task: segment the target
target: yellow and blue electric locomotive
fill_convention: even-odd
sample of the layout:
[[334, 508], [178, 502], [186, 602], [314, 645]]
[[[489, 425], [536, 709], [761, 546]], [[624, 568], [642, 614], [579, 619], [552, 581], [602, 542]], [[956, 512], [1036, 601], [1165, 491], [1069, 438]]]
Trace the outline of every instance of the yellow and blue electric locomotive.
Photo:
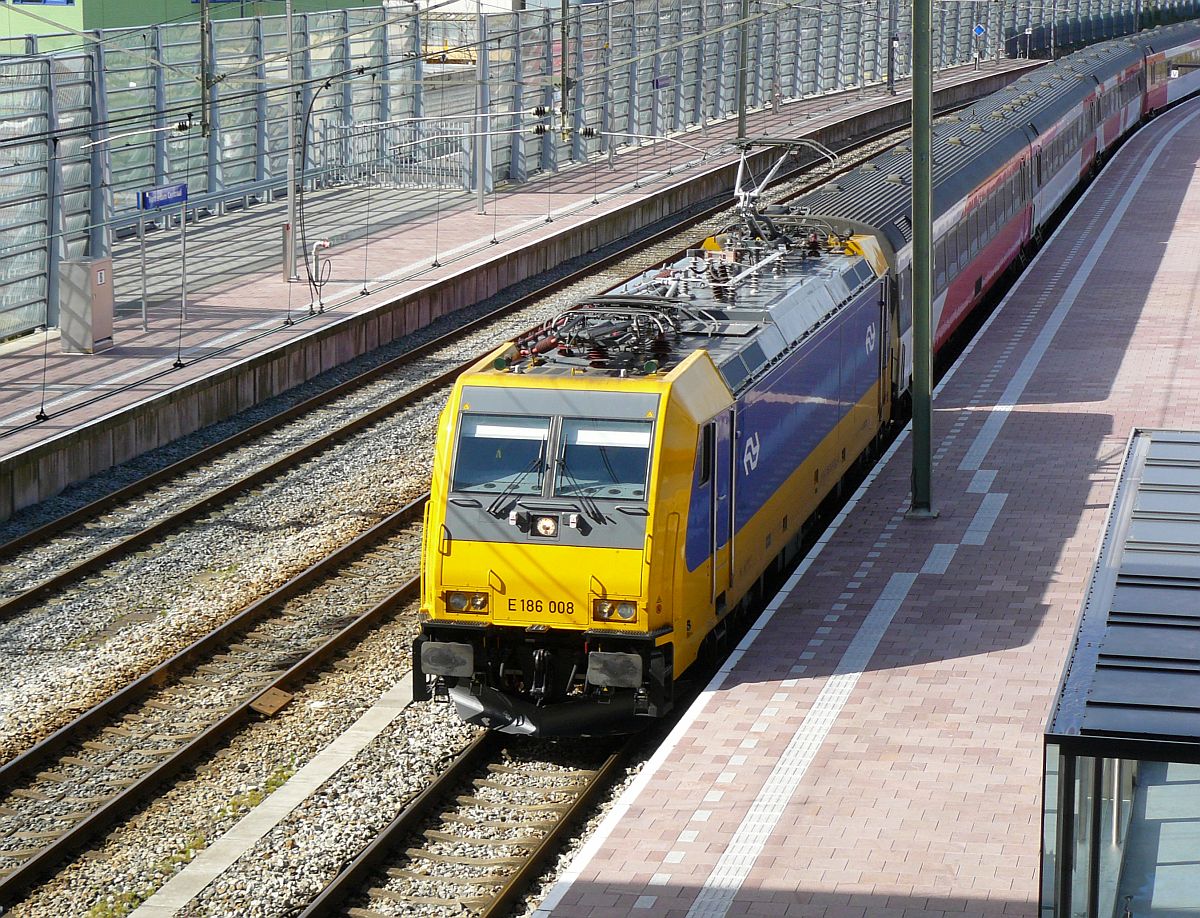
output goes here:
[[[784, 207], [757, 208], [764, 181], [739, 190], [740, 220], [698, 251], [571, 309], [538, 331], [504, 347], [459, 379], [441, 418], [425, 532], [421, 632], [413, 650], [416, 694], [451, 697], [466, 720], [509, 732], [551, 735], [617, 732], [670, 709], [674, 683], [749, 601], [767, 568], [796, 545], [805, 520], [885, 426], [912, 376], [910, 150], [901, 145]], [[1138, 119], [1199, 90], [1200, 23], [1192, 22], [1107, 42], [1058, 60], [939, 124], [934, 141], [934, 339], [939, 349], [1036, 235], [1091, 167]]]
[[526, 338], [507, 344], [459, 378], [441, 418], [425, 532], [421, 632], [413, 651], [417, 695], [450, 695], [464, 719], [502, 731], [543, 735], [592, 734], [630, 730], [639, 716], [656, 717], [670, 710], [674, 683], [757, 585], [770, 562], [800, 533], [801, 524], [877, 434], [891, 404], [890, 365], [896, 346], [883, 253], [873, 235], [842, 237], [790, 210], [759, 213], [748, 200], [740, 223], [682, 259], [574, 307]]

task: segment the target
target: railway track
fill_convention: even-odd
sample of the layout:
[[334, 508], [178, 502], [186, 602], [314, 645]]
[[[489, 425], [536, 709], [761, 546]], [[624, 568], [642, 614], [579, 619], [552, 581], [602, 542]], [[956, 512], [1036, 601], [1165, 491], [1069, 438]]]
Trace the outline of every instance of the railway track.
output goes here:
[[578, 817], [583, 814], [620, 771], [632, 742], [594, 742], [588, 750], [543, 742], [503, 740], [495, 734], [484, 734], [472, 743], [442, 774], [389, 823], [302, 913], [302, 918], [346, 914], [362, 918], [382, 918], [400, 909], [402, 914], [438, 914], [440, 909], [489, 918], [507, 913], [552, 857]]
[[159, 793], [159, 788], [260, 714], [270, 715], [285, 704], [297, 687], [381, 622], [417, 600], [418, 578], [411, 576], [395, 589], [397, 560], [412, 556], [425, 501], [421, 499], [406, 506], [251, 606], [219, 628], [0, 767], [0, 836], [7, 835], [0, 843], [0, 906], [10, 904], [95, 838]]

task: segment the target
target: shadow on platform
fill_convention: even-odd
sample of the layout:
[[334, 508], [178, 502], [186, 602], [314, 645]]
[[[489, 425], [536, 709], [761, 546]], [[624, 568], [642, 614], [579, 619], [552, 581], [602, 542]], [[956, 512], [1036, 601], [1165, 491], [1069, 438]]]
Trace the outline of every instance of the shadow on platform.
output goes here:
[[[1029, 898], [990, 899], [937, 895], [890, 894], [886, 892], [840, 893], [812, 891], [802, 882], [789, 882], [788, 876], [801, 871], [784, 867], [766, 883], [754, 880], [758, 868], [738, 892], [724, 915], [733, 918], [752, 916], [759, 918], [988, 918], [1035, 917], [1037, 911], [1036, 890], [1030, 890]], [[696, 899], [700, 887], [670, 883], [660, 886], [604, 884], [599, 886], [577, 880], [563, 900], [550, 914], [559, 918], [685, 918]], [[705, 915], [719, 915], [720, 911], [705, 911]]]

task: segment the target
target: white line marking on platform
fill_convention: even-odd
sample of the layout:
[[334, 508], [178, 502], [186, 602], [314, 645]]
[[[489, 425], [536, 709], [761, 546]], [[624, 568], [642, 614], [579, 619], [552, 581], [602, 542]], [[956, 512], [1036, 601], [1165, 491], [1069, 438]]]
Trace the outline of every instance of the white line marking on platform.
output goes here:
[[890, 579], [764, 784], [723, 853], [699, 892], [688, 914], [688, 918], [719, 918], [725, 914], [779, 820], [794, 791], [820, 749], [918, 575], [910, 573], [894, 573]]
[[320, 787], [324, 782], [383, 732], [412, 701], [412, 680], [404, 679], [383, 695], [347, 729], [220, 838], [208, 847], [132, 913], [132, 918], [166, 918], [187, 905]]
[[957, 550], [958, 544], [939, 543], [932, 547], [920, 573], [930, 575], [940, 575], [945, 574]]
[[984, 494], [989, 492], [994, 482], [997, 472], [994, 470], [980, 470], [975, 473], [967, 489], [967, 493]]
[[984, 545], [1000, 513], [1008, 495], [1004, 493], [986, 493], [980, 506], [969, 525], [961, 540], [961, 544], [979, 546]]

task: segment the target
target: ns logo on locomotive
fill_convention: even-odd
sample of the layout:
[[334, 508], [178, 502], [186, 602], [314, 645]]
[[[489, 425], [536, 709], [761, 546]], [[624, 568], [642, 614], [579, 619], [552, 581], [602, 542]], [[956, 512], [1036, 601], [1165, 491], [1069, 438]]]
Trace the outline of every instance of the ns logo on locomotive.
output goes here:
[[[421, 632], [414, 645], [414, 695], [451, 699], [463, 719], [501, 731], [552, 736], [625, 732], [671, 710], [675, 683], [748, 605], [769, 569], [794, 557], [805, 520], [890, 422], [911, 378], [910, 151], [900, 146], [788, 205], [760, 206], [760, 195], [783, 160], [762, 181], [738, 180], [738, 217], [731, 226], [682, 258], [578, 304], [538, 330], [505, 345], [459, 378], [441, 416], [424, 534]], [[1055, 62], [938, 125], [935, 134], [935, 346], [940, 346], [1105, 152], [1141, 119], [1199, 89], [1200, 26], [1192, 22], [1097, 45]]]

